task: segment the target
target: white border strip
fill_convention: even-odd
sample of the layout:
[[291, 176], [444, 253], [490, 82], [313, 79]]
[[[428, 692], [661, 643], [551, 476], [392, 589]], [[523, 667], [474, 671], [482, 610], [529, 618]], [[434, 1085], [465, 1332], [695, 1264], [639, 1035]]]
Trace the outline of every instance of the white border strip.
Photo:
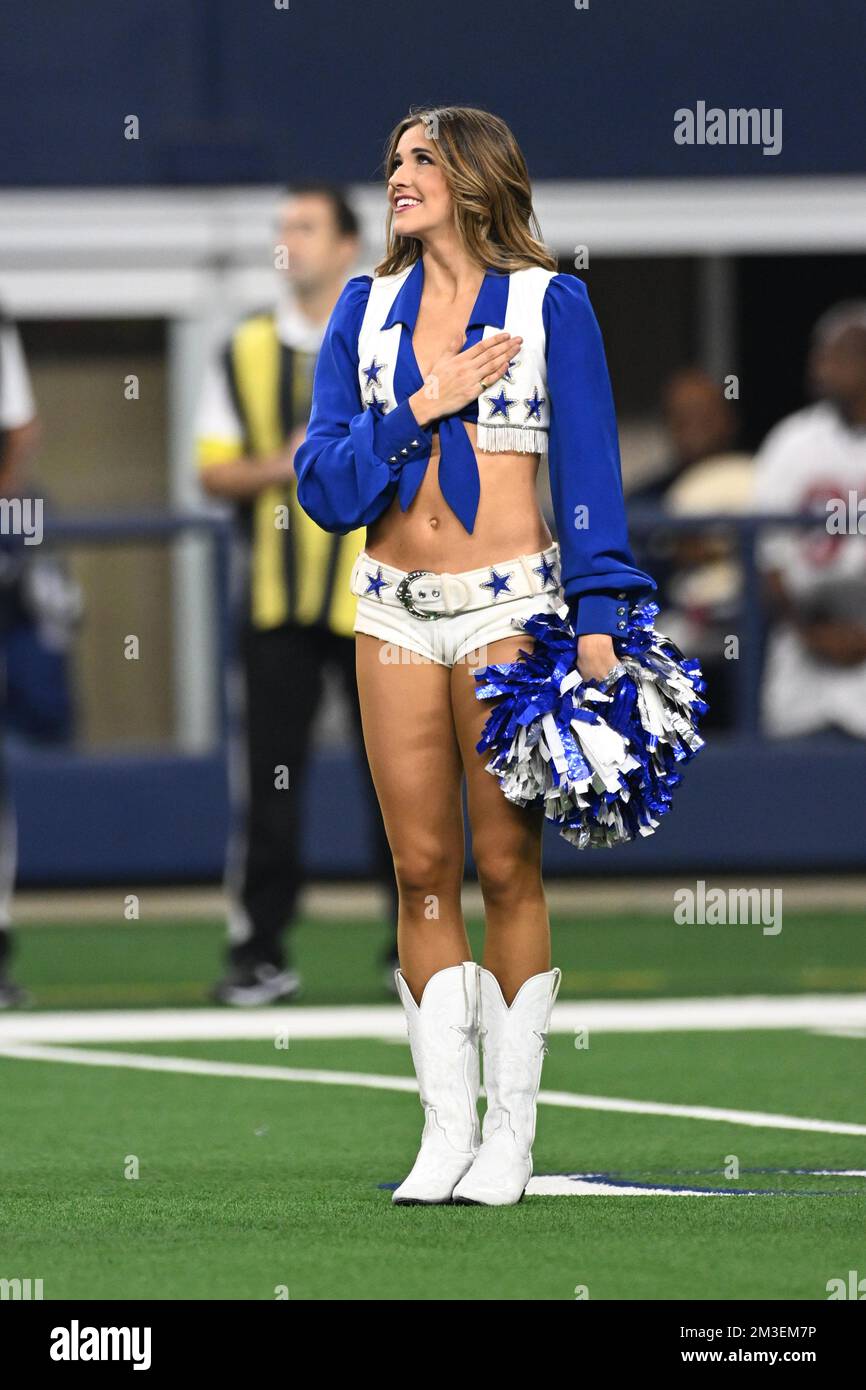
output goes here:
[[[271, 299], [274, 214], [280, 192], [277, 187], [186, 189], [34, 190], [0, 192], [0, 294], [17, 317], [143, 315], [175, 317], [203, 313], [216, 299], [237, 311]], [[866, 180], [862, 177], [758, 177], [752, 178], [686, 178], [675, 180], [537, 181], [532, 192], [544, 239], [559, 256], [571, 259], [577, 246], [587, 246], [591, 257], [859, 252], [866, 248]], [[361, 219], [364, 251], [356, 271], [371, 271], [383, 249], [385, 206], [382, 186], [365, 184], [348, 189]]]

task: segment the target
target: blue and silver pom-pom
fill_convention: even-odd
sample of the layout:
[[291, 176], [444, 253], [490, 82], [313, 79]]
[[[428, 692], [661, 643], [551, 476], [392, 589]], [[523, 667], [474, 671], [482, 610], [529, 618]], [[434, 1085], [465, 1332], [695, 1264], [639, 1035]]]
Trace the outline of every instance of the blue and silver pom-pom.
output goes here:
[[523, 650], [513, 663], [489, 665], [475, 673], [477, 699], [498, 701], [485, 725], [476, 750], [491, 753], [486, 769], [497, 777], [506, 799], [522, 807], [542, 800], [545, 816], [559, 827], [561, 835], [579, 848], [611, 847], [654, 832], [671, 803], [673, 790], [681, 780], [680, 768], [704, 746], [696, 725], [708, 707], [702, 696], [706, 686], [697, 660], [686, 659], [672, 642], [653, 628], [659, 605], [649, 601], [632, 608], [624, 634], [613, 638], [618, 663], [606, 682], [583, 681], [576, 666], [576, 638], [567, 606], [514, 622], [535, 640], [532, 653]]

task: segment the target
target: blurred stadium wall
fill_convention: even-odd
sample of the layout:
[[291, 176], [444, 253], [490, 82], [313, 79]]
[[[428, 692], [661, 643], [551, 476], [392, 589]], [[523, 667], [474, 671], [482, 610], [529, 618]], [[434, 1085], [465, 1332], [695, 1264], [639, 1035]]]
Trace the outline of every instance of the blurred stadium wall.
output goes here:
[[[831, 302], [861, 294], [866, 283], [866, 161], [862, 117], [863, 6], [857, 3], [663, 4], [502, 3], [467, 24], [465, 5], [327, 4], [253, 7], [189, 0], [91, 0], [84, 12], [53, 0], [2, 18], [4, 147], [0, 167], [0, 301], [20, 324], [45, 433], [37, 473], [59, 517], [85, 523], [61, 534], [85, 594], [86, 612], [74, 653], [79, 730], [74, 748], [12, 750], [24, 883], [206, 879], [220, 876], [226, 819], [220, 667], [221, 613], [214, 535], [97, 537], [87, 531], [132, 516], [217, 515], [203, 505], [191, 467], [193, 415], [205, 362], [235, 316], [272, 300], [272, 217], [277, 189], [291, 179], [326, 178], [346, 182], [364, 224], [363, 271], [380, 255], [383, 210], [379, 163], [386, 131], [411, 103], [463, 102], [493, 108], [511, 122], [528, 158], [544, 240], [588, 281], [603, 329], [617, 398], [627, 485], [650, 472], [661, 451], [657, 404], [662, 381], [685, 361], [741, 377], [744, 445], [752, 449], [776, 420], [804, 403], [803, 367], [810, 326]], [[552, 838], [546, 859], [552, 873], [634, 873], [685, 866], [858, 867], [866, 840], [863, 748], [809, 740], [771, 746], [756, 737], [746, 698], [737, 732], [719, 737], [692, 771], [680, 809], [661, 834], [626, 857], [579, 856]], [[347, 806], [355, 804], [339, 706], [329, 703], [321, 722], [318, 775], [311, 779], [308, 852], [316, 873], [357, 876], [365, 871], [364, 824], [328, 816], [334, 786]], [[698, 103], [782, 112], [782, 146], [774, 155], [753, 144], [677, 145], [674, 111]], [[115, 655], [124, 632], [138, 632], [148, 655], [132, 677]], [[140, 378], [140, 400], [125, 401], [122, 382], [132, 372]], [[129, 116], [138, 118], [138, 139], [124, 138]], [[816, 810], [805, 824], [804, 787]]]

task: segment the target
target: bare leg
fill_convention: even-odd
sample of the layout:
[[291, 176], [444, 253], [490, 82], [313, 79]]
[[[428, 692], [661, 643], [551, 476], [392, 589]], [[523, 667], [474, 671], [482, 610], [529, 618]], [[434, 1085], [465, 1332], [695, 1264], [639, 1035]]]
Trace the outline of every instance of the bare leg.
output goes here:
[[417, 1003], [427, 982], [434, 973], [472, 958], [462, 914], [461, 891], [464, 862], [464, 832], [461, 795], [463, 769], [454, 729], [449, 688], [451, 673], [447, 668], [364, 633], [356, 633], [356, 664], [364, 743], [392, 854], [399, 895], [398, 946], [401, 970]]
[[521, 633], [492, 642], [480, 651], [471, 652], [451, 669], [451, 696], [455, 726], [466, 774], [473, 852], [485, 906], [486, 926], [483, 965], [497, 977], [506, 1002], [510, 1005], [520, 986], [532, 976], [550, 969], [550, 929], [541, 873], [543, 808], [519, 808], [506, 800], [495, 777], [486, 770], [487, 756], [475, 750], [493, 703], [476, 699], [473, 671], [486, 664], [514, 660], [520, 647], [530, 650], [532, 639]]

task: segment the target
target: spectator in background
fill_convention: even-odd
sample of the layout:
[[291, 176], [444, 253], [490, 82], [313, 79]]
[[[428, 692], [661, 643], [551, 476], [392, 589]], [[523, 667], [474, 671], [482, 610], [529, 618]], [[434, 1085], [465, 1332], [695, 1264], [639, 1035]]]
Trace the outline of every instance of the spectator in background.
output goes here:
[[[0, 497], [9, 498], [21, 494], [28, 465], [38, 443], [38, 424], [28, 371], [15, 324], [0, 311]], [[9, 795], [5, 758], [0, 746], [0, 1010], [27, 1003], [27, 993], [10, 978], [9, 965], [12, 950], [11, 905], [16, 869], [16, 823]], [[2, 722], [0, 737], [6, 734], [6, 638], [16, 621], [19, 613], [22, 545], [20, 536], [0, 535], [0, 715]]]
[[[732, 632], [742, 596], [742, 571], [736, 555], [736, 543], [720, 529], [675, 533], [660, 526], [636, 538], [634, 547], [638, 562], [658, 578], [659, 628], [700, 661], [708, 684], [709, 713], [704, 722], [707, 728], [729, 727], [734, 719], [735, 669], [726, 657], [725, 638]], [[631, 522], [640, 518], [641, 508], [679, 517], [701, 514], [750, 511], [752, 506], [753, 470], [749, 455], [732, 452], [739, 428], [736, 405], [704, 370], [692, 366], [675, 373], [664, 386], [662, 397], [663, 420], [670, 440], [669, 464], [655, 477], [628, 495]]]
[[[797, 736], [833, 727], [859, 739], [866, 737], [866, 415], [866, 301], [842, 303], [828, 311], [814, 327], [808, 365], [809, 382], [819, 401], [785, 419], [771, 431], [757, 455], [757, 505], [762, 512], [816, 512], [823, 518], [820, 527], [809, 531], [775, 530], [765, 536], [758, 552], [776, 625], [768, 641], [762, 696], [763, 729], [772, 737]], [[831, 511], [838, 518], [840, 507], [848, 518], [846, 528], [831, 520]]]
[[[197, 453], [202, 485], [211, 495], [234, 503], [247, 578], [239, 638], [245, 697], [244, 777], [235, 769], [235, 796], [244, 824], [231, 844], [226, 878], [231, 900], [227, 973], [215, 988], [214, 998], [230, 1005], [252, 1005], [292, 999], [301, 983], [287, 955], [283, 932], [293, 921], [302, 884], [300, 799], [314, 721], [320, 707], [325, 670], [335, 671], [349, 702], [375, 842], [376, 873], [389, 899], [392, 935], [385, 954], [386, 977], [392, 990], [396, 950], [397, 891], [390, 852], [363, 747], [355, 670], [354, 597], [349, 590], [349, 574], [366, 537], [363, 528], [343, 536], [324, 533], [297, 504], [293, 460], [308, 423], [315, 362], [328, 320], [359, 251], [358, 224], [340, 189], [314, 184], [295, 187], [280, 204], [276, 247], [285, 250], [287, 263], [272, 307], [241, 320], [206, 382], [197, 423]], [[335, 814], [340, 789], [332, 789]]]
[[671, 488], [686, 470], [712, 456], [729, 452], [735, 442], [739, 430], [735, 404], [725, 397], [721, 386], [699, 367], [689, 367], [678, 371], [664, 385], [662, 393], [662, 411], [664, 424], [670, 440], [670, 451], [667, 463], [650, 481], [629, 492], [629, 505], [663, 505]]

